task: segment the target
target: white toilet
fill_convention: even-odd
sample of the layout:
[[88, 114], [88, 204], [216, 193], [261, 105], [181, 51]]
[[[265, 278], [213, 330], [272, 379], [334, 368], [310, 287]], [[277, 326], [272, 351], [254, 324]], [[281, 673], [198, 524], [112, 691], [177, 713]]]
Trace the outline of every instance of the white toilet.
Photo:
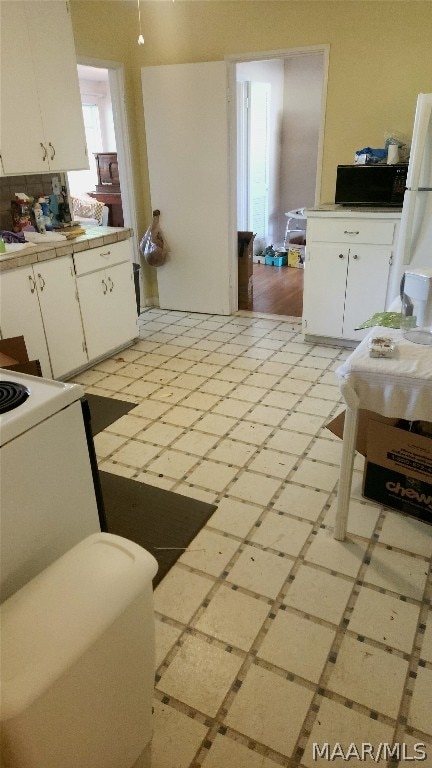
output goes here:
[[125, 768], [150, 765], [150, 747], [152, 732], [152, 695], [154, 683], [154, 626], [152, 580], [157, 570], [157, 562], [148, 552], [128, 540], [106, 533], [96, 533], [83, 540], [7, 600], [1, 607], [1, 659], [2, 663], [1, 763], [4, 768]]

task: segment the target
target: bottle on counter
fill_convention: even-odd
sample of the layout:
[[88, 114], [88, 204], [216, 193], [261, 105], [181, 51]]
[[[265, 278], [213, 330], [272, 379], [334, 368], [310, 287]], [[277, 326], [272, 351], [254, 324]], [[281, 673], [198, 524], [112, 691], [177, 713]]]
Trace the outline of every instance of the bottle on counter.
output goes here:
[[38, 201], [33, 208], [35, 219], [36, 227], [39, 233], [44, 234], [46, 233], [45, 218], [41, 204]]
[[6, 248], [5, 243], [2, 236], [0, 236], [0, 253], [4, 253], [6, 252]]
[[52, 221], [51, 221], [49, 208], [47, 200], [44, 196], [39, 196], [38, 202], [41, 206], [44, 219], [45, 229], [47, 231], [52, 231], [53, 229]]

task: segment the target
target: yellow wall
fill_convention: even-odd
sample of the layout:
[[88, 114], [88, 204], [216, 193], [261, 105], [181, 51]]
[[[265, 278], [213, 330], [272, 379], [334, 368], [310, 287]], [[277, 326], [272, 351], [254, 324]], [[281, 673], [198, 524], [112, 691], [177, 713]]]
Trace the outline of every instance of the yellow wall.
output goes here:
[[357, 0], [204, 0], [157, 0], [140, 2], [145, 45], [137, 46], [138, 28], [137, 4], [134, 0], [70, 0], [77, 56], [124, 62], [125, 66], [128, 116], [135, 174], [135, 190], [140, 234], [146, 229], [151, 215], [140, 75], [140, 67], [151, 65], [220, 60], [226, 55], [325, 44], [330, 46], [321, 202], [331, 202], [334, 198], [335, 171], [338, 163], [352, 162], [355, 150], [365, 146], [383, 147], [385, 132], [395, 130], [411, 135], [417, 92], [432, 92], [432, 3], [421, 0], [379, 1]]

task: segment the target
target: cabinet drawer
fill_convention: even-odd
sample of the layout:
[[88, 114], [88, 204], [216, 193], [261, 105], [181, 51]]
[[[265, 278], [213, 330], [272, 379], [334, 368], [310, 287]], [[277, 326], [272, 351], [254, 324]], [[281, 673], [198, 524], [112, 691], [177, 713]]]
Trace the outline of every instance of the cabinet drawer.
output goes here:
[[395, 225], [395, 221], [376, 221], [369, 219], [328, 219], [309, 219], [307, 227], [307, 236], [308, 242], [315, 241], [321, 241], [356, 244], [354, 243], [391, 245], [394, 239]]
[[131, 248], [129, 239], [104, 246], [90, 249], [74, 254], [75, 271], [77, 276], [88, 274], [127, 261], [131, 261]]

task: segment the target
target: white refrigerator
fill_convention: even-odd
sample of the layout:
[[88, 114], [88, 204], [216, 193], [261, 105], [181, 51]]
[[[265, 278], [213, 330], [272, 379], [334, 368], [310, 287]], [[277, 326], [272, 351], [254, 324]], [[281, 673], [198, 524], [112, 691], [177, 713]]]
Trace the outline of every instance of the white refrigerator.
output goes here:
[[407, 268], [432, 267], [432, 94], [419, 94], [417, 100], [409, 164], [398, 238], [393, 267], [391, 272], [388, 296], [390, 301], [399, 296], [400, 282], [403, 273]]

